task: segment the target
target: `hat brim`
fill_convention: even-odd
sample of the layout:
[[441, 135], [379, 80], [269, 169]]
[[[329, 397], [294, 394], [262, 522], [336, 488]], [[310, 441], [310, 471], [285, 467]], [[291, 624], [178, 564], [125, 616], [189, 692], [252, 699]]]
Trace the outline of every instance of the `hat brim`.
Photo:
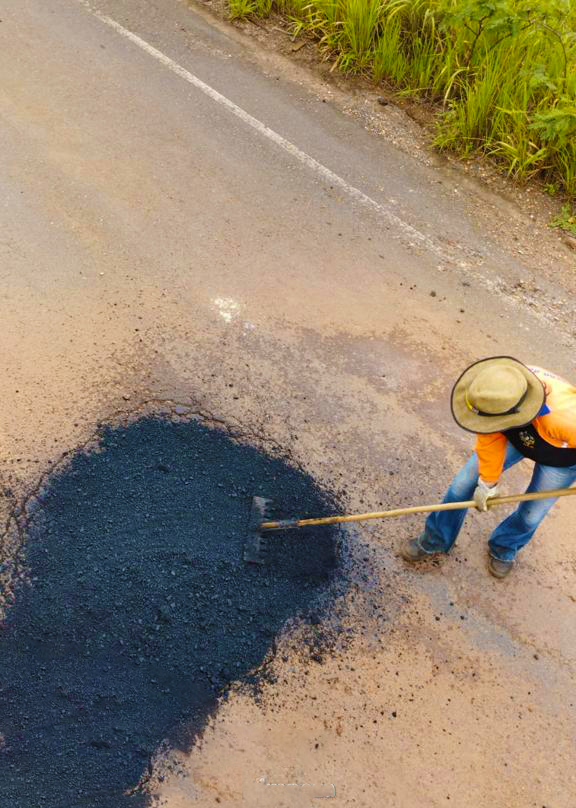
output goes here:
[[[532, 371], [513, 357], [502, 356], [488, 358], [480, 360], [466, 369], [455, 383], [451, 396], [451, 408], [454, 419], [463, 429], [478, 434], [491, 434], [527, 425], [538, 415], [545, 401], [546, 395], [544, 385]], [[506, 415], [490, 416], [480, 415], [469, 409], [466, 402], [466, 393], [476, 376], [489, 365], [513, 365], [523, 374], [527, 382], [527, 391], [524, 399], [517, 412]]]

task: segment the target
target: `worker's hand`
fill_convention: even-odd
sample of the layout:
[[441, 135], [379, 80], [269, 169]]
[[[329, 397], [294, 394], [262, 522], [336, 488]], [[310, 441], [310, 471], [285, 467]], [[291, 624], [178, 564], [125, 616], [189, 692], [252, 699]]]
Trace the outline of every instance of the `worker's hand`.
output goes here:
[[474, 493], [473, 498], [477, 508], [482, 511], [487, 511], [488, 507], [487, 503], [488, 499], [492, 498], [498, 495], [499, 491], [498, 483], [489, 484], [480, 479]]

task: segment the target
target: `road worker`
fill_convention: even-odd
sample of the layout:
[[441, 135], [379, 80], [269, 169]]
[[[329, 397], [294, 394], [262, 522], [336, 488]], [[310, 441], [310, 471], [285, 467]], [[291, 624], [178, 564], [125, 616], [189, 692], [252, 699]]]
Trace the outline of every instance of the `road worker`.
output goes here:
[[[502, 473], [526, 457], [535, 464], [528, 492], [537, 492], [569, 487], [576, 481], [576, 387], [553, 373], [536, 367], [528, 367], [512, 357], [498, 356], [480, 360], [466, 369], [455, 383], [451, 396], [452, 415], [460, 427], [477, 435], [474, 454], [453, 480], [443, 502], [455, 502], [473, 499], [480, 511], [487, 511], [489, 500], [499, 494], [499, 485]], [[489, 539], [488, 569], [496, 578], [504, 578], [511, 571], [519, 551], [530, 541], [536, 530], [556, 500], [525, 501], [496, 527]], [[453, 546], [466, 516], [466, 509], [430, 513], [421, 537], [407, 541], [401, 551], [402, 558], [414, 562], [449, 552]]]

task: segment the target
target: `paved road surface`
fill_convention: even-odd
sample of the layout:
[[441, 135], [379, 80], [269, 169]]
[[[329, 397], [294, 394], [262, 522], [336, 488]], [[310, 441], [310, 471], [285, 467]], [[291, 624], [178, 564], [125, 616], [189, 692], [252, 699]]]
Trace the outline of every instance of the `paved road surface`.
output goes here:
[[[176, 0], [100, 0], [89, 5], [73, 0], [23, 0], [2, 10], [0, 28], [0, 257], [2, 336], [2, 474], [7, 496], [21, 497], [68, 452], [88, 440], [99, 424], [161, 409], [181, 418], [192, 412], [238, 427], [259, 447], [275, 441], [325, 487], [340, 490], [345, 506], [364, 509], [436, 500], [471, 444], [451, 422], [446, 399], [453, 376], [478, 355], [509, 354], [574, 375], [573, 280], [565, 269], [555, 273], [552, 258], [538, 270], [502, 244], [512, 208], [445, 167], [428, 164], [383, 140], [340, 111], [329, 90], [273, 55], [260, 56], [239, 36]], [[296, 627], [279, 639], [275, 684], [267, 687], [262, 704], [239, 692], [219, 708], [199, 747], [174, 756], [162, 781], [153, 778], [151, 788], [169, 806], [205, 805], [272, 804], [267, 782], [334, 782], [341, 805], [573, 808], [575, 552], [572, 531], [576, 503], [563, 502], [525, 554], [514, 578], [501, 584], [485, 574], [483, 541], [495, 516], [472, 518], [453, 557], [429, 570], [408, 570], [394, 557], [395, 542], [420, 528], [417, 519], [355, 532], [341, 603], [351, 640], [320, 665], [299, 656]], [[527, 470], [512, 475], [510, 489], [525, 484]]]

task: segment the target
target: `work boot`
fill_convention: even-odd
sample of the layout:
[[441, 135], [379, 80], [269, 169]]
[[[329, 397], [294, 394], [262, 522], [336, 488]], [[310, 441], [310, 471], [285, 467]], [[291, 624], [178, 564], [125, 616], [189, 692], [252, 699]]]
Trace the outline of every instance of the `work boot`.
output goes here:
[[505, 578], [510, 572], [514, 565], [514, 561], [509, 561], [498, 559], [490, 555], [489, 556], [488, 565], [489, 571], [495, 578]]
[[437, 553], [428, 552], [423, 549], [421, 545], [421, 540], [425, 537], [421, 536], [419, 538], [406, 541], [402, 546], [400, 550], [400, 556], [405, 560], [411, 562], [415, 562], [429, 558]]

